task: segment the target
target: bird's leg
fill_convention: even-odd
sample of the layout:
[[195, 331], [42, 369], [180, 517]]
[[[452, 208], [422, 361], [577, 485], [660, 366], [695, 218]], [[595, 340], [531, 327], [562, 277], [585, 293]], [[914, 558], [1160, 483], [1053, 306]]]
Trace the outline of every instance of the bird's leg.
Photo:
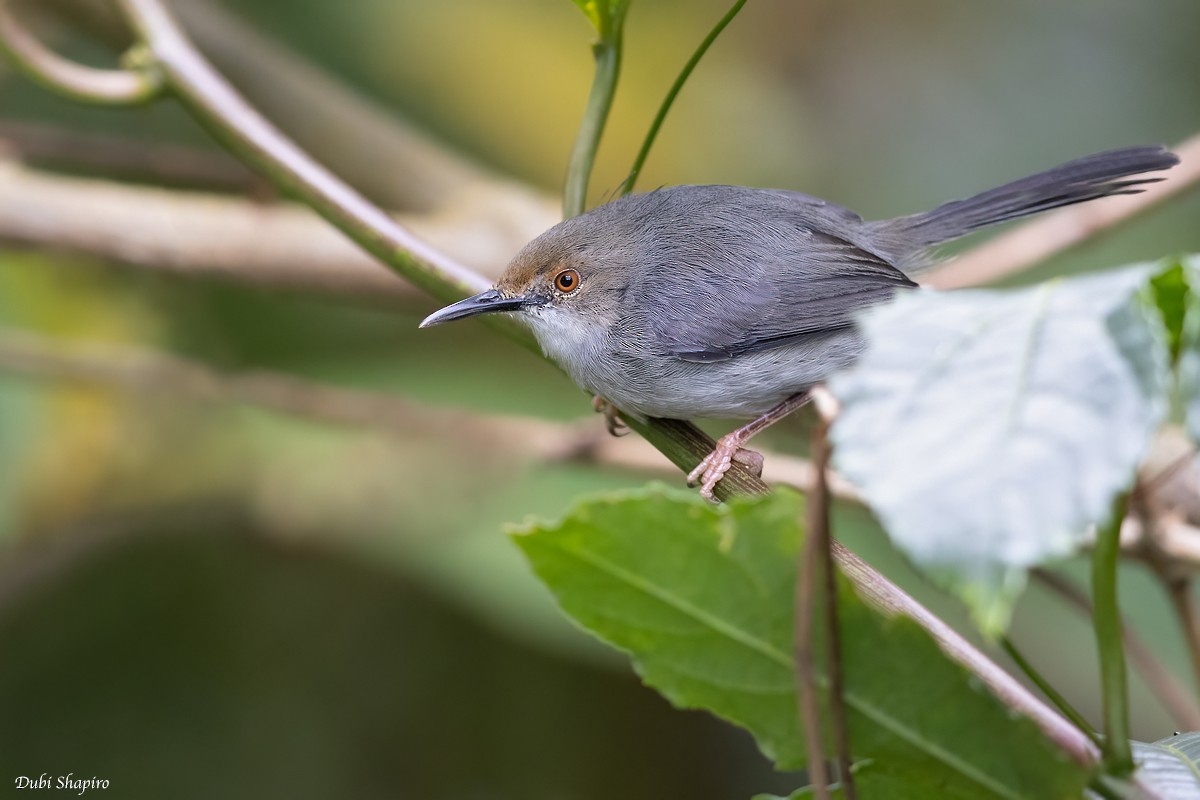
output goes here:
[[619, 411], [615, 406], [599, 395], [593, 397], [593, 407], [596, 413], [602, 413], [605, 417], [605, 426], [609, 434], [615, 437], [620, 437], [629, 433], [629, 428], [619, 416]]
[[687, 477], [688, 486], [693, 486], [700, 482], [700, 495], [711, 501], [715, 501], [713, 490], [730, 468], [733, 461], [745, 464], [760, 476], [764, 459], [760, 454], [742, 448], [748, 440], [809, 402], [812, 396], [806, 391], [790, 397], [749, 423], [721, 437], [713, 451], [692, 470]]

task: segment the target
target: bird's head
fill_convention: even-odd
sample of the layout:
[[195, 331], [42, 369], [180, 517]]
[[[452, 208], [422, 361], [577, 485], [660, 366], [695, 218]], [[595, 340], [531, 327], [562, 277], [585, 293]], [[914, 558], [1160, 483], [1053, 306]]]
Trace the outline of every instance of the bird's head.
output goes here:
[[531, 326], [546, 345], [545, 336], [571, 325], [583, 328], [608, 327], [616, 320], [619, 303], [630, 283], [630, 259], [627, 245], [611, 245], [618, 235], [606, 230], [602, 220], [588, 214], [559, 224], [528, 244], [511, 261], [493, 288], [452, 304], [433, 313], [420, 324], [422, 328], [482, 314], [504, 312], [512, 313]]

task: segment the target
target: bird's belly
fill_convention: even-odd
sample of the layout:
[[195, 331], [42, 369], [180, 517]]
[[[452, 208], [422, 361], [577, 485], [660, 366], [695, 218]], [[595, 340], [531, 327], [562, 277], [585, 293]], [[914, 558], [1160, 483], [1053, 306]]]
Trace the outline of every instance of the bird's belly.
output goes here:
[[622, 410], [643, 416], [684, 419], [701, 418], [749, 418], [758, 416], [784, 400], [824, 380], [835, 371], [851, 363], [862, 350], [862, 338], [854, 331], [842, 331], [778, 348], [737, 356], [723, 361], [703, 363], [691, 362], [672, 357], [624, 353], [590, 366], [586, 375], [575, 376], [577, 381], [609, 400]]

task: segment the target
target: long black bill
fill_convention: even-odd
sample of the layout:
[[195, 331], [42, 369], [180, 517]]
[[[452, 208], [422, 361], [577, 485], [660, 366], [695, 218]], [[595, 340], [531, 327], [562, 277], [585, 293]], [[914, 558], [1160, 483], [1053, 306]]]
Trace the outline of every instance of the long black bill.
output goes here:
[[457, 302], [433, 313], [423, 320], [419, 327], [424, 328], [451, 321], [486, 313], [513, 311], [532, 304], [530, 298], [522, 296], [512, 297], [503, 296], [497, 289], [490, 289], [481, 293]]

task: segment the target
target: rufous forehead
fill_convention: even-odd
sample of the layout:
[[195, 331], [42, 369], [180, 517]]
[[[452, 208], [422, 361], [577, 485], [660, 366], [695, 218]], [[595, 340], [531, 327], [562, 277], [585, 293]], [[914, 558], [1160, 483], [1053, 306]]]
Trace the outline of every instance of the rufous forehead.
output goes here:
[[503, 291], [519, 291], [524, 289], [537, 279], [555, 271], [558, 262], [547, 262], [528, 259], [517, 259], [512, 262], [501, 276], [496, 286]]

